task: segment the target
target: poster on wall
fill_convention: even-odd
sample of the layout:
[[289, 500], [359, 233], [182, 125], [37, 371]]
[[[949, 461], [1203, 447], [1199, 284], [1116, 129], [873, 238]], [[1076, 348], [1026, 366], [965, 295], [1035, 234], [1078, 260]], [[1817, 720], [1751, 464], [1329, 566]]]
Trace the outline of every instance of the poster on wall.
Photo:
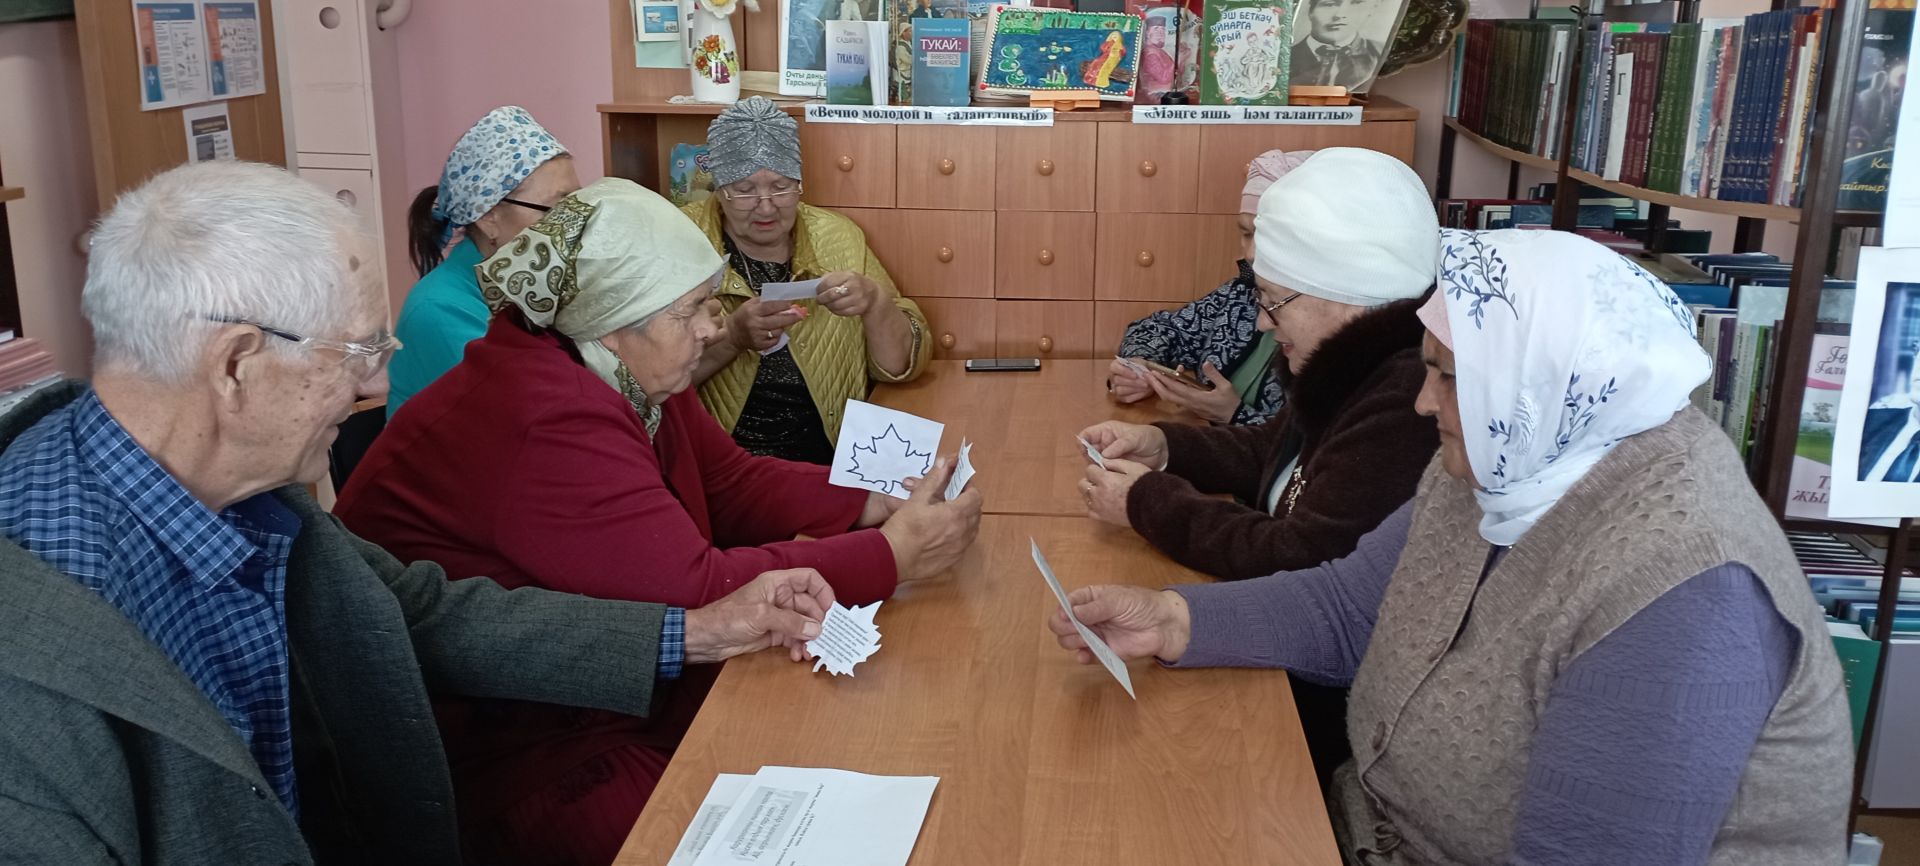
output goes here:
[[133, 4], [140, 82], [141, 110], [146, 111], [182, 106], [206, 101], [211, 98], [207, 54], [199, 4], [195, 2], [139, 2]]
[[682, 10], [679, 0], [634, 0], [636, 42], [680, 43], [684, 40]]
[[213, 98], [222, 98], [251, 96], [265, 94], [264, 47], [257, 0], [241, 0], [241, 2], [207, 2], [201, 7], [205, 16], [209, 62], [209, 88]]
[[1834, 518], [1895, 518], [1920, 515], [1920, 249], [1863, 248], [1860, 255], [1852, 330], [1832, 451], [1833, 488], [1828, 512]]
[[234, 147], [231, 124], [226, 102], [216, 102], [211, 104], [189, 107], [182, 112], [187, 138], [188, 162], [195, 163], [234, 158]]

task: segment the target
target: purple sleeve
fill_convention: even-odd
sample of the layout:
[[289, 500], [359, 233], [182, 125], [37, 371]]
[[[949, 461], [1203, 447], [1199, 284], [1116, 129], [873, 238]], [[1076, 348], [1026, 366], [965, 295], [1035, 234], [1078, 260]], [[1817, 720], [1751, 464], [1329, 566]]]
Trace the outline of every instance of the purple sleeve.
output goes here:
[[1189, 644], [1176, 667], [1246, 667], [1283, 668], [1312, 682], [1332, 686], [1349, 686], [1364, 655], [1385, 591], [1409, 532], [1411, 507], [1408, 502], [1359, 539], [1353, 554], [1314, 567], [1231, 583], [1193, 584], [1170, 587], [1187, 601], [1192, 619]]
[[1541, 713], [1518, 814], [1510, 862], [1514, 866], [1703, 864], [1735, 794], [1749, 755], [1770, 712], [1781, 696], [1799, 637], [1777, 612], [1760, 580], [1744, 565], [1729, 562], [1693, 577], [1648, 606], [1572, 662], [1557, 679]]

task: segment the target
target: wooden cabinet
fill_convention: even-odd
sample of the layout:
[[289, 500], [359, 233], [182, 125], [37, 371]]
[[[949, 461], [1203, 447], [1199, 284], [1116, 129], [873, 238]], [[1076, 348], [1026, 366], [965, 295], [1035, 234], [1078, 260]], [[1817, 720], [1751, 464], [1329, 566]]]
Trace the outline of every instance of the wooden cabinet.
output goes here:
[[841, 211], [864, 229], [869, 244], [903, 293], [914, 296], [993, 298], [994, 294], [994, 213], [990, 211], [891, 210], [846, 210]]
[[1019, 301], [1003, 300], [995, 302], [996, 338], [996, 354], [1003, 357], [1086, 358], [1093, 356], [1094, 304], [1090, 301]]
[[998, 302], [988, 299], [919, 297], [914, 299], [927, 317], [934, 359], [958, 359], [995, 356], [996, 348], [996, 310]]
[[1198, 161], [1198, 210], [1204, 213], [1237, 214], [1247, 164], [1255, 157], [1270, 150], [1316, 150], [1333, 147], [1361, 147], [1381, 151], [1410, 164], [1414, 155], [1414, 120], [1403, 121], [1377, 121], [1348, 126], [1325, 125], [1303, 126], [1266, 126], [1211, 125], [1199, 127], [1198, 152], [1203, 155]]
[[1111, 357], [1115, 355], [1124, 332], [1130, 324], [1154, 312], [1180, 308], [1182, 303], [1166, 302], [1104, 301], [1095, 305], [1093, 328], [1093, 357]]
[[895, 206], [896, 157], [895, 128], [890, 126], [816, 124], [800, 124], [802, 169], [806, 200], [815, 205], [833, 207], [891, 208]]
[[894, 205], [903, 208], [970, 210], [993, 210], [994, 190], [996, 130], [988, 127], [903, 126], [897, 130], [897, 187]]
[[[1136, 125], [1129, 123], [1099, 123], [1097, 172], [1098, 184], [1096, 208], [1102, 212], [1190, 213], [1196, 211], [1200, 127], [1180, 125]], [[1233, 184], [1236, 192], [1244, 180], [1244, 174]]]
[[1197, 298], [1237, 276], [1237, 263], [1243, 255], [1242, 239], [1235, 215], [1202, 215], [1195, 218], [1197, 239], [1196, 274], [1191, 297]]
[[1096, 150], [1100, 123], [1059, 123], [1050, 129], [1006, 128], [998, 131], [995, 203], [1001, 211], [1093, 211], [1095, 202]]
[[1027, 211], [1002, 211], [996, 215], [996, 246], [995, 295], [1000, 298], [1049, 299], [1092, 299], [1093, 291], [1096, 216], [1092, 213]]
[[1098, 218], [1095, 282], [1095, 297], [1101, 300], [1187, 301], [1197, 296], [1195, 284], [1202, 272], [1199, 257], [1201, 226], [1218, 224], [1192, 214], [1102, 214]]

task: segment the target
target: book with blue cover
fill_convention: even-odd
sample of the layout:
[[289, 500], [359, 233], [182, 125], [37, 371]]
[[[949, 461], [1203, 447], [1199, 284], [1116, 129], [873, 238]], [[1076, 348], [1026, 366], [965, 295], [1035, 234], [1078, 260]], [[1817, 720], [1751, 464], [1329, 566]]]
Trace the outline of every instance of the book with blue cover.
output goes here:
[[970, 87], [971, 23], [965, 19], [927, 19], [916, 21], [913, 31], [913, 75], [912, 104], [920, 106], [965, 106], [970, 104]]
[[1041, 7], [995, 6], [989, 19], [985, 64], [979, 87], [982, 92], [995, 95], [1023, 96], [1036, 92], [1068, 90], [1094, 90], [1101, 100], [1131, 102], [1135, 96], [1144, 26], [1142, 16], [1122, 13], [1081, 12]]

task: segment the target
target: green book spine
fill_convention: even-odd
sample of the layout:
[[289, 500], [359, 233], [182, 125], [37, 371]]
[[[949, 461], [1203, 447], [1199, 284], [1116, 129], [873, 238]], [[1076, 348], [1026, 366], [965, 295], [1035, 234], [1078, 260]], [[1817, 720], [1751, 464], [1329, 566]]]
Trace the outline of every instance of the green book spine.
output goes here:
[[1859, 742], [1867, 715], [1870, 693], [1881, 655], [1881, 644], [1870, 639], [1837, 634], [1832, 638], [1843, 672], [1843, 680], [1847, 694], [1855, 743]]
[[1652, 189], [1673, 193], [1678, 193], [1680, 166], [1684, 159], [1684, 145], [1686, 125], [1691, 116], [1693, 71], [1699, 45], [1700, 29], [1697, 23], [1676, 24], [1669, 42], [1669, 52], [1664, 66], [1661, 85], [1661, 102], [1656, 115], [1653, 160], [1649, 173], [1649, 184]]

